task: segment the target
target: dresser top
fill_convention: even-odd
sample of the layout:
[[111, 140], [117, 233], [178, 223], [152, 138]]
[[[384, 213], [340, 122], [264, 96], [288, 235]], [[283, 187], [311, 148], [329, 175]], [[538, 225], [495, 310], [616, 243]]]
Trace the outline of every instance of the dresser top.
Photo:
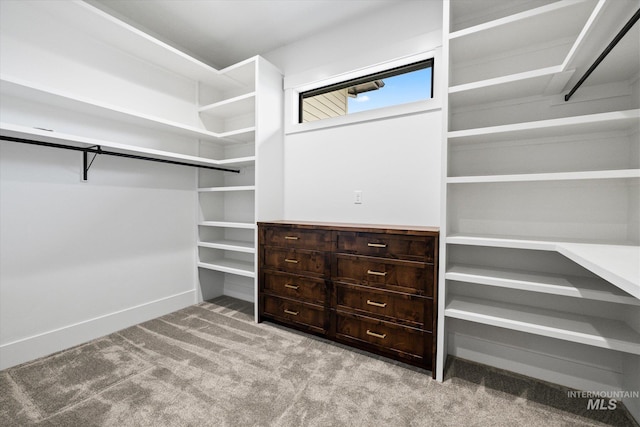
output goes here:
[[288, 226], [303, 229], [321, 229], [343, 231], [368, 232], [379, 233], [418, 235], [439, 236], [439, 227], [417, 226], [396, 225], [382, 224], [363, 224], [345, 223], [323, 222], [302, 221], [282, 220], [275, 220], [277, 221], [258, 222], [258, 226]]

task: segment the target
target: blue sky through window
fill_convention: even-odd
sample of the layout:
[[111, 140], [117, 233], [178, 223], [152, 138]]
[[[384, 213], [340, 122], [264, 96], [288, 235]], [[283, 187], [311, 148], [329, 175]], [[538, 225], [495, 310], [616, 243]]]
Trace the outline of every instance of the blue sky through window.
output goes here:
[[385, 86], [380, 89], [359, 94], [356, 98], [348, 98], [348, 112], [351, 113], [370, 110], [388, 106], [395, 105], [428, 99], [432, 96], [431, 91], [432, 67], [431, 67], [383, 79]]

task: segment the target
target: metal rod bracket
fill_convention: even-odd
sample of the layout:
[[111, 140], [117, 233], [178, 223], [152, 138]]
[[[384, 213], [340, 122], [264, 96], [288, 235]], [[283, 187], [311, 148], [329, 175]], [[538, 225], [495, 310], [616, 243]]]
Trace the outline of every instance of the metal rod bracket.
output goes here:
[[95, 149], [95, 151], [92, 151], [94, 154], [91, 160], [87, 166], [88, 156], [88, 152], [90, 151], [83, 151], [83, 181], [87, 181], [88, 179], [88, 172], [96, 158], [98, 154], [102, 154], [102, 151], [101, 146], [97, 145], [88, 147], [87, 148], [91, 149]]

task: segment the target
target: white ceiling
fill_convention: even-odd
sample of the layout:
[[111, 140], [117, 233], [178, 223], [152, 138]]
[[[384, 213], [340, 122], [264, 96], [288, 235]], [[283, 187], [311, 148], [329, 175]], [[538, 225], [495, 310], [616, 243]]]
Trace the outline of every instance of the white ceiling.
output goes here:
[[392, 7], [395, 2], [412, 0], [138, 0], [86, 0], [91, 3], [135, 26], [153, 34], [160, 39], [191, 54], [217, 68], [223, 68], [258, 54], [263, 55], [268, 52], [314, 34], [329, 30], [333, 26], [348, 22], [386, 7]]
[[[85, 0], [174, 46], [191, 54], [216, 68], [223, 68], [258, 54], [263, 55], [278, 48], [316, 34], [328, 31], [333, 27], [354, 22], [370, 14], [379, 13], [386, 8], [391, 9], [399, 3], [418, 0]], [[588, 34], [586, 45], [572, 62], [577, 69], [567, 86], [573, 85], [637, 8], [640, 0], [615, 0], [606, 3], [606, 14], [596, 22], [595, 29]], [[640, 23], [637, 23], [596, 70], [586, 84], [590, 85], [608, 81], [620, 81], [628, 79], [637, 71], [640, 58]], [[457, 0], [452, 7], [472, 9], [481, 15], [487, 6], [504, 3], [513, 13], [533, 5], [539, 6], [556, 0]], [[464, 15], [469, 15], [468, 9]]]

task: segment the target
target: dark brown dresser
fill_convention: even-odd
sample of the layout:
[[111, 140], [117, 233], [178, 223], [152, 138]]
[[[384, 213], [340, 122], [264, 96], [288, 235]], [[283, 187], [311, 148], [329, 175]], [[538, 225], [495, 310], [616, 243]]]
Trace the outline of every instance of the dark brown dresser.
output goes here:
[[435, 372], [437, 302], [438, 228], [303, 222], [276, 221], [258, 223], [259, 322], [267, 320], [319, 335], [335, 341], [418, 366]]

